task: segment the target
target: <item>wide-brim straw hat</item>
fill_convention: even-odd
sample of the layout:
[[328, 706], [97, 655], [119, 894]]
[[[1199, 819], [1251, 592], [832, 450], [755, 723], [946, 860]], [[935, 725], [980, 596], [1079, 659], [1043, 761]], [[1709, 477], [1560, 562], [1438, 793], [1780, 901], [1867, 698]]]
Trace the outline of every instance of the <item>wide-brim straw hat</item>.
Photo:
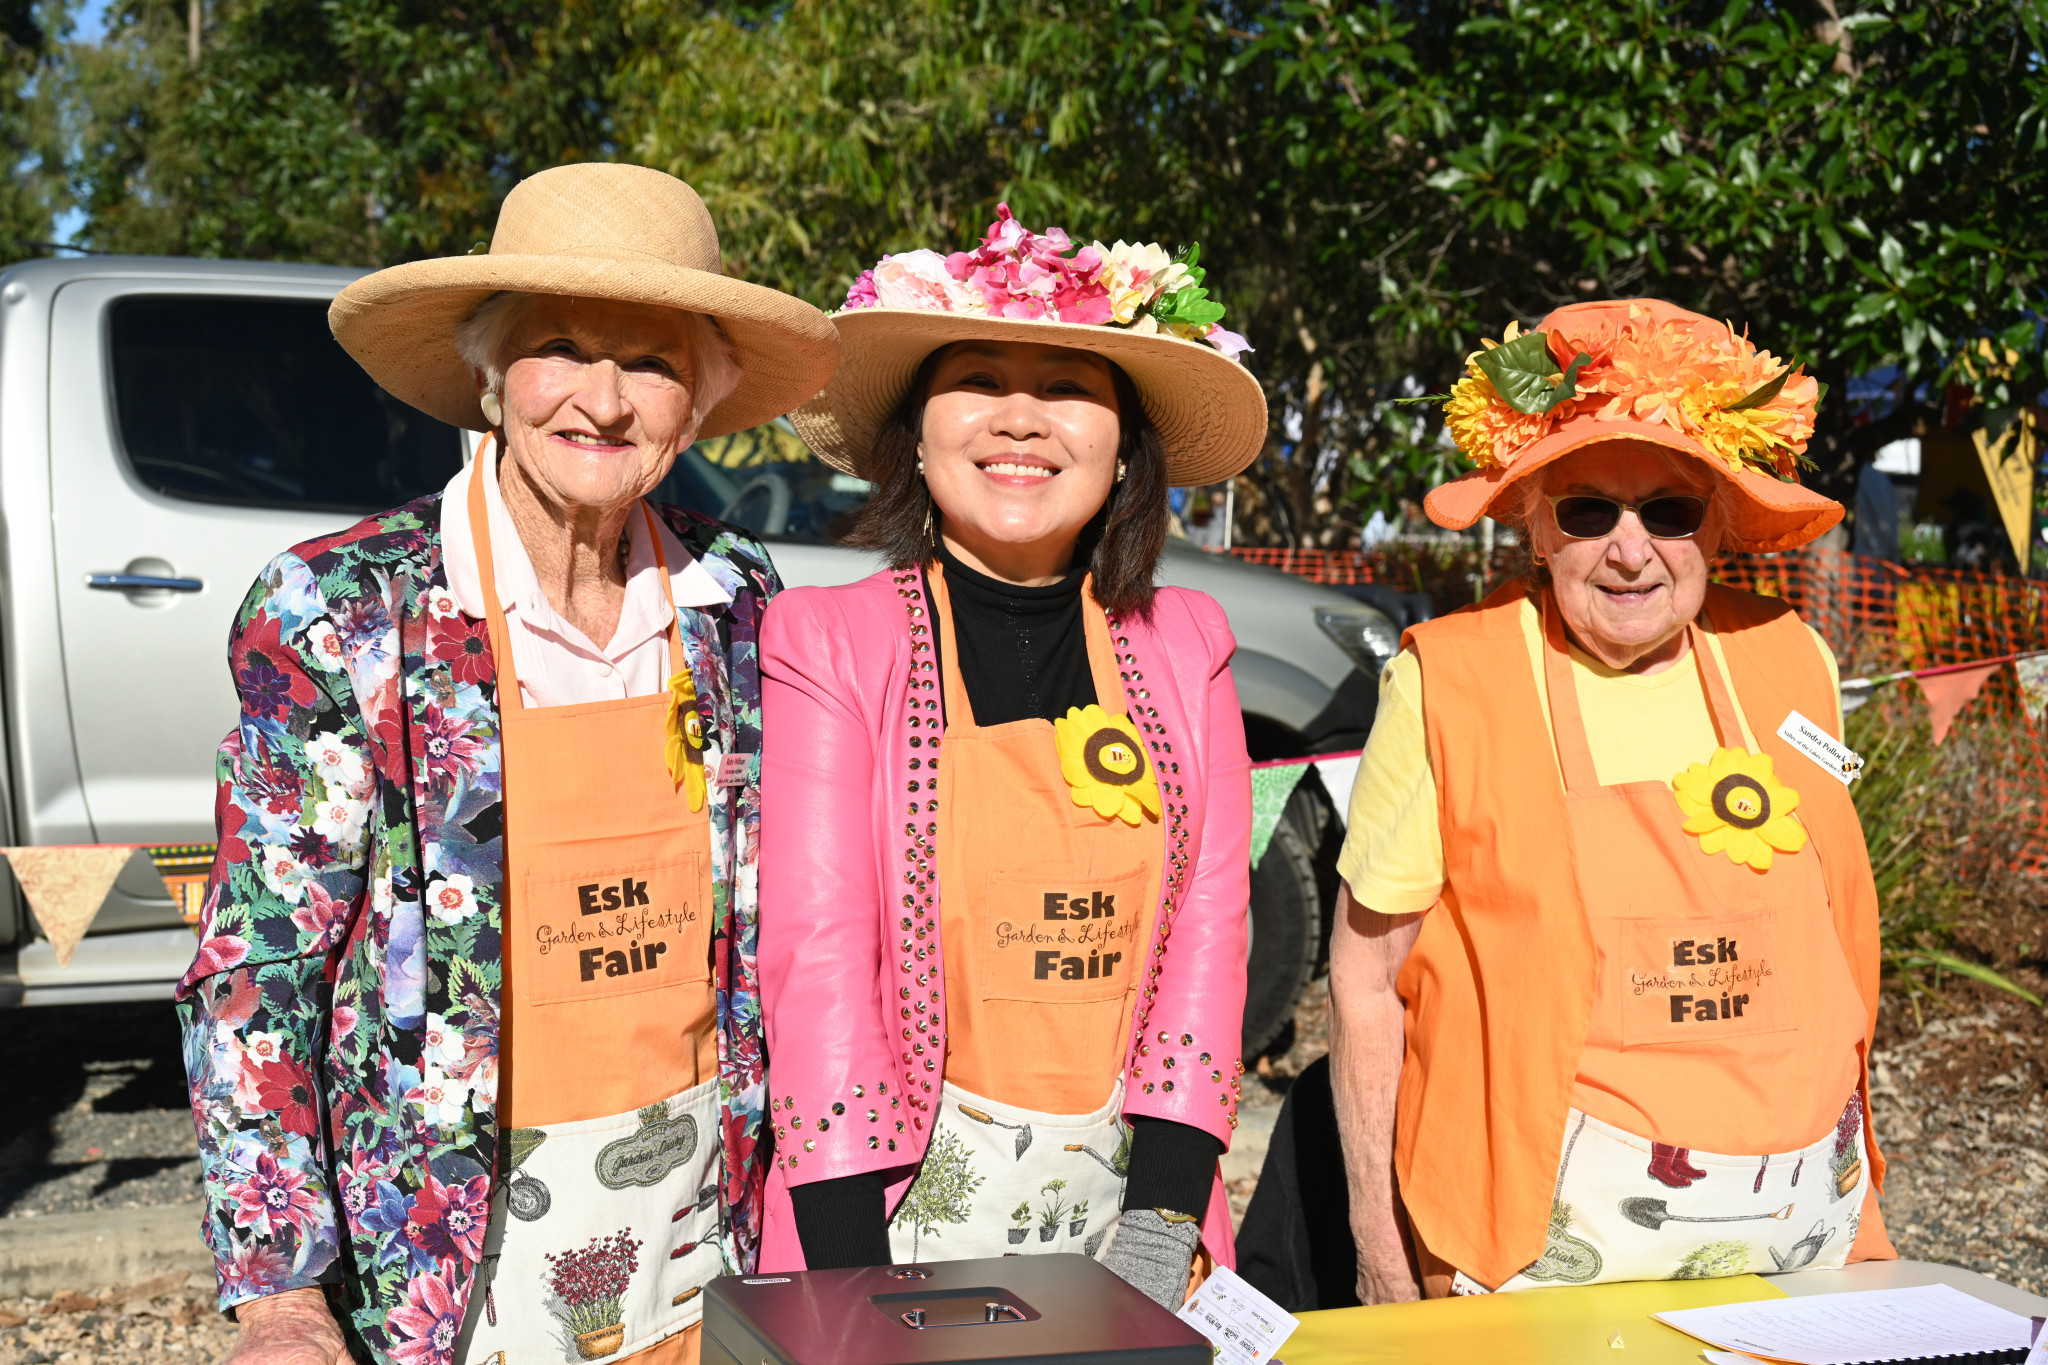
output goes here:
[[935, 350], [955, 342], [984, 341], [1035, 343], [1090, 352], [1118, 364], [1129, 376], [1164, 449], [1168, 483], [1180, 486], [1208, 485], [1236, 476], [1258, 456], [1268, 432], [1264, 390], [1244, 366], [1207, 344], [1162, 332], [1147, 334], [1107, 325], [1077, 324], [889, 307], [851, 308], [832, 317], [842, 343], [842, 365], [821, 393], [790, 416], [804, 442], [828, 465], [875, 482], [883, 473], [870, 463], [875, 439], [886, 419], [904, 399], [919, 365]]
[[665, 306], [712, 316], [730, 344], [742, 376], [736, 388], [704, 419], [698, 438], [720, 436], [769, 422], [816, 394], [831, 376], [839, 353], [838, 335], [823, 312], [793, 296], [723, 275], [717, 232], [701, 199], [686, 183], [654, 169], [617, 163], [584, 163], [542, 171], [516, 185], [502, 205], [488, 253], [417, 261], [382, 270], [350, 284], [330, 305], [330, 326], [337, 340], [387, 392], [454, 426], [487, 431], [472, 368], [458, 353], [454, 332], [492, 293], [510, 291]]
[[[1507, 463], [1474, 470], [1429, 491], [1423, 506], [1433, 522], [1448, 529], [1463, 530], [1493, 512], [1519, 483], [1569, 454], [1600, 443], [1622, 440], [1641, 442], [1696, 460], [1714, 475], [1731, 495], [1721, 500], [1729, 515], [1721, 548], [1737, 551], [1774, 552], [1796, 548], [1819, 537], [1842, 520], [1845, 510], [1840, 503], [1798, 483], [1773, 476], [1747, 464], [1738, 469], [1694, 437], [1663, 422], [1603, 418], [1583, 410], [1521, 449]], [[1617, 328], [1635, 318], [1653, 325], [1675, 324], [1694, 330], [1705, 340], [1723, 344], [1731, 335], [1726, 325], [1660, 300], [1638, 299], [1571, 305], [1551, 313], [1533, 330], [1579, 336]]]

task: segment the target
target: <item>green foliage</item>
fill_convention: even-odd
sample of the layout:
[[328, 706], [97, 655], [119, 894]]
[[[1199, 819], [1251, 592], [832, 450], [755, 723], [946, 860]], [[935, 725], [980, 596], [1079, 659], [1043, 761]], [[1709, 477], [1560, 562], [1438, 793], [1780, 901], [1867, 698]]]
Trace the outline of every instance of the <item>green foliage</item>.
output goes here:
[[1982, 805], [1974, 799], [1974, 774], [1944, 765], [1923, 714], [1895, 715], [1880, 702], [1873, 702], [1848, 715], [1844, 740], [1867, 760], [1864, 775], [1850, 789], [1864, 832], [1879, 902], [1881, 956], [1884, 973], [1918, 1010], [1922, 999], [1932, 995], [1942, 971], [1968, 977], [2039, 1006], [2042, 1001], [2003, 975], [1951, 952], [1957, 920], [1971, 896], [1947, 854], [1957, 840], [1951, 823], [1982, 815]]
[[27, 0], [0, 0], [0, 152], [10, 173], [0, 185], [0, 267], [26, 257], [48, 254], [39, 244], [51, 241], [55, 218], [69, 206], [59, 108], [52, 87], [57, 55], [51, 32], [63, 23], [61, 9]]
[[[1577, 300], [1650, 293], [1734, 322], [1831, 384], [1885, 363], [1975, 387], [1989, 406], [2011, 406], [2044, 382], [2035, 321], [2048, 279], [2048, 66], [2043, 54], [2044, 0], [1360, 0], [1014, 0], [794, 0], [717, 6], [661, 0], [478, 0], [457, 12], [418, 0], [211, 0], [202, 61], [186, 68], [182, 8], [169, 0], [124, 0], [108, 42], [72, 63], [75, 173], [95, 247], [375, 263], [468, 250], [517, 178], [564, 160], [616, 157], [671, 170], [700, 188], [720, 226], [729, 270], [829, 306], [883, 252], [966, 246], [1004, 198], [1033, 227], [1059, 223], [1080, 237], [1204, 244], [1202, 293], [1167, 306], [1246, 334], [1275, 415], [1275, 439], [1254, 474], [1280, 537], [1321, 541], [1341, 516], [1394, 508], [1444, 471], [1436, 414], [1396, 410], [1391, 399], [1449, 386], [1479, 338]], [[1851, 426], [1840, 403], [1824, 406], [1815, 452], [1825, 482], [1901, 430]], [[1958, 364], [1980, 338], [1998, 342], [1997, 363]]]
[[88, 243], [97, 249], [373, 264], [464, 251], [490, 233], [500, 199], [519, 178], [560, 161], [606, 158], [605, 89], [619, 54], [617, 26], [572, 27], [569, 10], [538, 0], [491, 0], [454, 22], [445, 6], [399, 0], [216, 0], [200, 65], [188, 68], [181, 15], [160, 0], [132, 0], [111, 25], [106, 44], [79, 53], [78, 101], [85, 114], [76, 174], [87, 191]]

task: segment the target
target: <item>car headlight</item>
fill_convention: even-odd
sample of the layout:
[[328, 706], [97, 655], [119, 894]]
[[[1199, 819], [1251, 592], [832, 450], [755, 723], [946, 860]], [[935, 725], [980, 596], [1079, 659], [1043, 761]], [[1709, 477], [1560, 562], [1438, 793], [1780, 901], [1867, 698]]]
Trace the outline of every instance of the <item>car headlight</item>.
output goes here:
[[1400, 636], [1385, 615], [1366, 609], [1317, 608], [1314, 612], [1315, 624], [1363, 671], [1374, 676], [1400, 651]]

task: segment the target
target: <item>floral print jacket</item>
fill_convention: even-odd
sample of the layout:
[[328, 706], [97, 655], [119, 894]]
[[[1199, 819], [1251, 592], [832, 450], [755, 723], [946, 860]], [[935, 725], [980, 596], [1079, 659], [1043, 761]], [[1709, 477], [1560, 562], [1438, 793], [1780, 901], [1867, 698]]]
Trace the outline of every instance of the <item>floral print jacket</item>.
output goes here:
[[[299, 1287], [323, 1286], [358, 1355], [403, 1365], [447, 1365], [482, 1247], [499, 1137], [494, 1111], [497, 1070], [503, 829], [496, 679], [486, 627], [457, 610], [442, 567], [439, 493], [277, 556], [248, 594], [231, 635], [230, 661], [243, 715], [219, 753], [218, 851], [199, 954], [177, 993], [206, 1193], [204, 1235], [216, 1259], [221, 1307]], [[724, 1191], [734, 1272], [753, 1268], [761, 1225], [762, 1035], [756, 972], [759, 757], [742, 786], [711, 802]], [[760, 753], [757, 626], [778, 583], [766, 552], [728, 526], [680, 509], [656, 506], [672, 531], [733, 596], [730, 607], [678, 610], [708, 752]]]

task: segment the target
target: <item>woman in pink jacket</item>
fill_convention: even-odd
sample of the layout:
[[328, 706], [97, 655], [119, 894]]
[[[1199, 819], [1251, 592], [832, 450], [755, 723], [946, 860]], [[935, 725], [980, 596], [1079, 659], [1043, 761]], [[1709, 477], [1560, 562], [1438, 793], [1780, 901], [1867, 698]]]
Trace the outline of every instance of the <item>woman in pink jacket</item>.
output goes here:
[[846, 359], [833, 383], [794, 420], [822, 459], [877, 486], [851, 539], [884, 555], [889, 568], [846, 588], [789, 590], [770, 604], [761, 639], [765, 729], [760, 961], [775, 1145], [760, 1267], [767, 1271], [1078, 1250], [1095, 1256], [1162, 1303], [1180, 1304], [1199, 1250], [1227, 1266], [1235, 1258], [1217, 1163], [1236, 1121], [1247, 921], [1250, 779], [1224, 612], [1204, 595], [1152, 584], [1167, 528], [1166, 487], [1231, 478], [1265, 440], [1266, 408], [1190, 252], [1178, 260], [1156, 245], [1074, 248], [1063, 232], [1028, 233], [1005, 208], [975, 251], [890, 256], [860, 278], [836, 320]]

